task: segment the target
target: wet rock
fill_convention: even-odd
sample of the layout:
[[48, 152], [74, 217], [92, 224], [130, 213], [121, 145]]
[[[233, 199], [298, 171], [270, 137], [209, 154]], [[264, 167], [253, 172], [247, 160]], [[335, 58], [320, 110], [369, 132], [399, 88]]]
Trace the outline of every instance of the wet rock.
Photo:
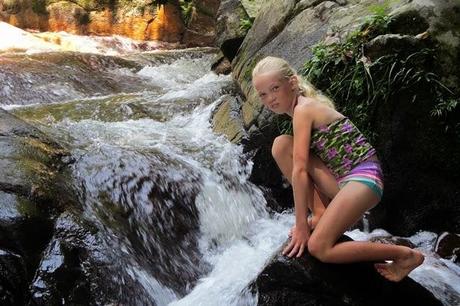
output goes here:
[[33, 277], [34, 271], [39, 262], [41, 253], [52, 234], [52, 222], [47, 215], [41, 211], [37, 204], [23, 196], [0, 191], [0, 239], [2, 246], [14, 251], [21, 256], [28, 273], [26, 276], [29, 281]]
[[225, 134], [230, 141], [234, 141], [238, 142], [242, 138], [246, 136], [245, 132], [241, 124], [240, 118], [241, 114], [240, 106], [241, 102], [240, 98], [229, 95], [226, 95], [221, 98], [222, 102], [216, 113], [214, 113], [212, 117], [213, 119], [212, 126], [213, 124], [213, 131], [220, 134]]
[[[179, 295], [184, 295], [187, 291], [208, 267], [201, 260], [201, 255], [197, 239], [199, 231], [200, 221], [196, 202], [202, 186], [200, 175], [187, 163], [169, 156], [163, 152], [153, 149], [147, 152], [134, 154], [128, 148], [101, 148], [96, 153], [82, 157], [76, 166], [79, 170], [76, 178], [85, 193], [83, 197], [87, 200], [83, 204], [88, 212], [100, 221], [99, 226], [110, 239], [107, 243], [119, 248], [123, 246], [129, 255], [125, 260], [130, 261], [129, 266], [134, 266], [147, 275]], [[103, 165], [98, 162], [104, 160]]]
[[217, 59], [213, 64], [211, 68], [215, 73], [219, 75], [222, 74], [227, 75], [231, 73], [231, 63], [227, 58], [222, 55], [222, 56]]
[[[0, 108], [0, 238], [2, 246], [18, 255], [24, 267], [23, 272], [17, 274], [18, 276], [23, 274], [27, 282], [31, 280], [40, 259], [41, 253], [52, 235], [51, 231], [54, 215], [59, 213], [64, 207], [72, 206], [74, 202], [71, 189], [67, 187], [68, 179], [64, 170], [67, 164], [62, 159], [69, 154], [62, 148], [37, 129], [22, 121]], [[8, 278], [9, 269], [16, 269], [17, 265], [13, 264], [0, 272], [0, 277]], [[21, 300], [25, 298], [24, 292], [22, 292]], [[18, 284], [17, 290], [22, 290]], [[72, 162], [69, 158], [67, 163]]]
[[26, 269], [24, 261], [21, 256], [12, 252], [2, 248], [0, 251], [0, 304], [7, 306], [24, 305], [27, 294], [27, 284]]
[[[0, 91], [0, 98], [3, 104], [15, 104], [19, 105], [42, 104], [53, 102], [79, 99], [91, 96], [106, 95], [123, 92], [128, 93], [149, 88], [154, 90], [159, 88], [151, 84], [141, 77], [137, 77], [135, 73], [140, 69], [140, 65], [133, 61], [111, 56], [69, 52], [57, 52], [53, 53], [45, 53], [32, 55], [25, 57], [21, 55], [0, 56], [0, 64], [2, 68], [0, 75], [4, 85], [4, 90]], [[117, 72], [126, 69], [132, 73], [125, 74]]]
[[126, 263], [130, 258], [124, 258], [125, 254], [112, 251], [116, 244], [111, 245], [107, 232], [103, 233], [92, 224], [78, 216], [81, 212], [65, 212], [57, 218], [53, 231], [54, 235], [47, 245], [30, 286], [30, 305], [144, 305], [154, 306], [151, 297], [144, 287], [139, 282], [138, 276], [125, 270]]
[[69, 153], [37, 129], [15, 117], [2, 109], [0, 109], [0, 162], [2, 165], [0, 173], [0, 191], [15, 193], [33, 200], [40, 204], [46, 205], [46, 203], [59, 201], [55, 197], [53, 185], [60, 176], [59, 171], [63, 169], [66, 165], [61, 159]]
[[43, 254], [42, 258], [37, 270], [30, 289], [31, 295], [31, 301], [33, 305], [49, 305], [74, 304], [86, 305], [93, 304], [106, 304], [110, 302], [122, 300], [117, 294], [116, 286], [111, 281], [110, 273], [108, 270], [111, 265], [111, 259], [104, 253], [103, 244], [94, 231], [69, 213], [65, 213], [57, 219], [54, 229], [54, 235]]
[[254, 290], [258, 290], [259, 296], [258, 305], [281, 305], [285, 306], [294, 305], [328, 306], [335, 305], [363, 306], [374, 305], [399, 305], [403, 306], [410, 305], [443, 305], [430, 292], [408, 277], [397, 283], [388, 281], [378, 274], [375, 270], [372, 263], [341, 264], [323, 264], [308, 254], [304, 254], [301, 258], [293, 259], [280, 255], [275, 256], [260, 274], [254, 283]]
[[453, 261], [458, 264], [460, 264], [460, 235], [452, 233], [445, 232], [439, 236], [435, 245], [435, 251], [438, 255], [442, 257]]

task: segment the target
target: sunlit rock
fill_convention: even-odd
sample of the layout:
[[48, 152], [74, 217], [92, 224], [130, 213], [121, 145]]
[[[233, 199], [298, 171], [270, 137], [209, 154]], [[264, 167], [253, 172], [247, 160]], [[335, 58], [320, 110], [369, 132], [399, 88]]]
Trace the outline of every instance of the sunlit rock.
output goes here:
[[177, 0], [158, 7], [153, 1], [113, 1], [109, 3], [105, 1], [33, 1], [13, 0], [0, 3], [0, 20], [7, 22], [19, 28], [27, 28], [42, 31], [65, 31], [76, 34], [112, 35], [117, 34], [140, 40], [160, 40], [170, 42], [177, 42], [181, 40], [184, 29], [179, 6]]

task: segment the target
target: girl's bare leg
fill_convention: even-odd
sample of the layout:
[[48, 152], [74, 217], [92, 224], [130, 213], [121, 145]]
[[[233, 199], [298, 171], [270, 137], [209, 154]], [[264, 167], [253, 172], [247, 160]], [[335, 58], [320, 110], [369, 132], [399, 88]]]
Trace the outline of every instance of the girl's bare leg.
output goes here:
[[[323, 162], [313, 154], [311, 153], [309, 163], [309, 173], [315, 185], [314, 186], [313, 202], [309, 208], [313, 214], [309, 222], [311, 228], [315, 227], [330, 201], [329, 199], [333, 197], [338, 191], [338, 187], [335, 179]], [[291, 177], [293, 165], [293, 160], [292, 156], [293, 148], [293, 140], [292, 136], [286, 135], [281, 135], [274, 140], [272, 148], [272, 154], [278, 166], [283, 174], [291, 184]]]
[[349, 182], [345, 187], [341, 189], [331, 202], [319, 221], [315, 230], [312, 234], [308, 242], [308, 246], [309, 252], [323, 262], [334, 263], [347, 263], [363, 261], [377, 261], [392, 260], [392, 263], [382, 264], [375, 264], [377, 271], [391, 281], [398, 281], [402, 279], [423, 262], [424, 256], [419, 252], [408, 247], [378, 243], [353, 241], [337, 243], [338, 238], [368, 210], [375, 206], [379, 200], [372, 190], [365, 185], [359, 182]]

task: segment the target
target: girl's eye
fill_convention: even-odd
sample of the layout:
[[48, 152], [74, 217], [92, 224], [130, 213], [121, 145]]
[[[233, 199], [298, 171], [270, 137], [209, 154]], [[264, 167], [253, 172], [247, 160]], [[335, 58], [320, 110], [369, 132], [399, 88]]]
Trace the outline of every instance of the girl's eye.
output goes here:
[[275, 86], [271, 89], [274, 91], [278, 91], [279, 87], [280, 86]]

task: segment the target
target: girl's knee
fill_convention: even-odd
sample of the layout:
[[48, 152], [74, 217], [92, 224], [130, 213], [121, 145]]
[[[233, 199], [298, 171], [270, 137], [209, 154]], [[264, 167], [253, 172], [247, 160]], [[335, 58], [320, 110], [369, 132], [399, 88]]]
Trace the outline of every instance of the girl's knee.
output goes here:
[[273, 157], [276, 159], [282, 158], [283, 157], [287, 155], [285, 154], [289, 154], [292, 149], [293, 142], [292, 137], [293, 136], [286, 135], [280, 135], [274, 139], [271, 152]]
[[312, 235], [308, 241], [308, 250], [310, 254], [322, 262], [328, 262], [328, 251], [331, 247], [322, 240], [323, 239], [319, 239], [314, 235]]

